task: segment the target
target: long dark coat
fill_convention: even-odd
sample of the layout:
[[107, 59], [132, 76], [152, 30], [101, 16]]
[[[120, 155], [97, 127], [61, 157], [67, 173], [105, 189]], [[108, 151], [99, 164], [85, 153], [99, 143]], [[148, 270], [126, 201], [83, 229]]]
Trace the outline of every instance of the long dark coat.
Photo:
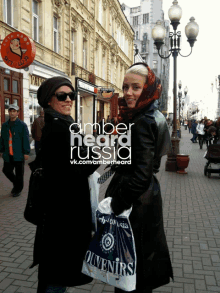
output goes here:
[[[133, 209], [129, 218], [133, 231], [136, 249], [137, 259], [137, 289], [141, 292], [148, 288], [154, 289], [169, 283], [173, 275], [171, 263], [166, 239], [164, 231], [161, 193], [159, 183], [155, 175], [158, 171], [160, 166], [161, 157], [166, 154], [170, 149], [170, 137], [168, 127], [164, 117], [156, 108], [155, 104], [152, 103], [134, 117], [131, 123], [135, 123], [131, 128], [131, 165], [121, 165], [116, 169], [116, 173], [111, 181], [106, 193], [105, 197], [112, 197], [116, 206], [128, 206], [133, 205]], [[120, 157], [126, 157], [123, 153], [123, 148], [120, 153]]]
[[[54, 118], [45, 112], [45, 126], [43, 130], [42, 139], [43, 165], [45, 173], [44, 205], [46, 214], [43, 225], [38, 226], [37, 229], [34, 247], [34, 262], [32, 267], [39, 263], [39, 280], [51, 285], [57, 285], [70, 287], [89, 283], [93, 279], [81, 273], [82, 265], [84, 257], [91, 239], [92, 221], [91, 213], [90, 196], [88, 181], [88, 176], [94, 172], [100, 165], [78, 165], [70, 163], [70, 137], [69, 124], [59, 118]], [[73, 159], [77, 158], [76, 152]]]

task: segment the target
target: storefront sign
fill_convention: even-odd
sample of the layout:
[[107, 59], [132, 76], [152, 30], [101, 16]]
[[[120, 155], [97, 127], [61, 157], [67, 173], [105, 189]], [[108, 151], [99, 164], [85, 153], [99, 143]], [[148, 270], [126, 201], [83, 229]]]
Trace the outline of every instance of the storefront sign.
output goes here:
[[81, 81], [78, 81], [79, 90], [80, 89], [85, 90], [91, 92], [91, 93], [95, 93], [95, 87], [91, 85]]
[[46, 80], [45, 78], [42, 78], [38, 76], [32, 75], [30, 77], [30, 84], [32, 85], [39, 86], [43, 83], [42, 82]]
[[19, 69], [29, 67], [27, 66], [31, 65], [34, 60], [36, 53], [36, 48], [34, 43], [33, 40], [24, 34], [19, 32], [13, 32], [6, 36], [3, 41], [1, 47], [1, 55], [3, 60], [8, 66]]

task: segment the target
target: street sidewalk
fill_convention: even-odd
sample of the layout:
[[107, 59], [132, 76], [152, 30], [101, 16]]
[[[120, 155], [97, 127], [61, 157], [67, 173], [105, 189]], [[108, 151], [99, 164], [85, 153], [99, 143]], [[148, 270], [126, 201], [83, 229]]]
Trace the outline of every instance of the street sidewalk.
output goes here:
[[[204, 168], [206, 161], [203, 157], [206, 147], [200, 150], [198, 143], [193, 144], [190, 140], [192, 136], [182, 126], [182, 137], [180, 143], [180, 153], [189, 154], [190, 158], [189, 167], [185, 170], [189, 173], [185, 175], [165, 171], [166, 155], [162, 160], [160, 171], [157, 175], [161, 188], [163, 200], [164, 224], [174, 272], [174, 282], [152, 291], [159, 293], [167, 292], [176, 293], [220, 293], [220, 199], [220, 178], [219, 174], [213, 174], [210, 179], [204, 176]], [[0, 158], [0, 292], [5, 293], [20, 292], [36, 293], [37, 283], [37, 267], [32, 269], [28, 268], [32, 261], [33, 245], [36, 228], [24, 220], [23, 213], [26, 202], [30, 171], [26, 161], [25, 166], [25, 183], [21, 197], [16, 198], [10, 197], [11, 184], [1, 172], [3, 163]], [[102, 293], [113, 292], [114, 288], [96, 280], [89, 284], [78, 287], [68, 288], [68, 292], [81, 293]], [[100, 201], [104, 198], [105, 191], [111, 179], [110, 177], [100, 188]], [[102, 175], [105, 166], [101, 166], [98, 170]], [[35, 156], [31, 156], [29, 161], [33, 160]]]

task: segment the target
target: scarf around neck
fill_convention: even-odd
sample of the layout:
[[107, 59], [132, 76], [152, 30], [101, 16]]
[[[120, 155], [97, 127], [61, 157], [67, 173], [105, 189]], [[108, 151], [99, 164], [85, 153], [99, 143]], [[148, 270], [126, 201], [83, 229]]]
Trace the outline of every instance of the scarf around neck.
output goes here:
[[146, 66], [148, 70], [148, 74], [146, 80], [143, 90], [134, 108], [128, 108], [124, 96], [123, 98], [119, 98], [118, 102], [119, 108], [119, 112], [118, 121], [121, 122], [127, 123], [131, 120], [132, 120], [135, 115], [145, 108], [151, 103], [159, 99], [162, 92], [162, 87], [161, 82], [159, 78], [155, 76], [154, 72], [152, 71], [146, 63], [134, 63], [130, 68], [136, 65], [142, 65]]
[[50, 115], [55, 118], [59, 118], [69, 123], [70, 124], [74, 123], [75, 122], [73, 118], [71, 117], [73, 116], [68, 115], [64, 115], [54, 110], [53, 108], [49, 107], [50, 108], [46, 108], [45, 107], [44, 112]]

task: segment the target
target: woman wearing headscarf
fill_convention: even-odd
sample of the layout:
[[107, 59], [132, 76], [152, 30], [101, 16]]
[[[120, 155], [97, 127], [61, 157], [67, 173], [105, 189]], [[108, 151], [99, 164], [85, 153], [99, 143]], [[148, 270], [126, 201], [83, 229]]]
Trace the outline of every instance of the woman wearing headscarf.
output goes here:
[[[65, 292], [66, 287], [71, 287], [83, 285], [92, 281], [93, 279], [81, 273], [83, 261], [88, 246], [91, 239], [92, 227], [92, 220], [90, 200], [90, 195], [88, 183], [88, 176], [94, 172], [99, 166], [95, 164], [83, 165], [71, 164], [71, 159], [79, 160], [78, 148], [74, 149], [72, 159], [71, 155], [70, 126], [72, 131], [76, 133], [80, 130], [71, 124], [75, 122], [70, 115], [72, 107], [76, 94], [70, 81], [63, 77], [54, 77], [48, 79], [42, 83], [38, 90], [37, 95], [38, 101], [45, 113], [45, 125], [42, 132], [42, 136], [40, 144], [44, 174], [45, 186], [43, 192], [44, 201], [43, 205], [45, 213], [42, 224], [37, 226], [34, 248], [34, 261], [31, 267], [39, 264], [38, 275], [39, 280], [37, 293], [54, 292]], [[83, 146], [79, 149], [81, 158], [85, 158], [87, 154], [87, 149]], [[89, 159], [92, 160], [93, 153], [89, 149]]]
[[[133, 231], [136, 249], [137, 261], [137, 280], [135, 293], [149, 293], [154, 289], [169, 283], [171, 278], [173, 278], [173, 273], [166, 239], [164, 231], [161, 190], [156, 175], [160, 167], [161, 158], [170, 151], [171, 143], [169, 131], [165, 118], [158, 109], [158, 103], [162, 90], [161, 82], [160, 81], [146, 63], [136, 63], [129, 68], [125, 75], [123, 83], [123, 89], [124, 97], [119, 99], [119, 123], [135, 123], [131, 127], [131, 165], [121, 164], [116, 167], [115, 173], [106, 192], [105, 197], [112, 197], [112, 208], [114, 213], [118, 215], [132, 206], [132, 211], [129, 218]], [[120, 151], [120, 157], [125, 158], [128, 156], [128, 150], [123, 147]], [[123, 292], [121, 289], [115, 288], [116, 293]]]

